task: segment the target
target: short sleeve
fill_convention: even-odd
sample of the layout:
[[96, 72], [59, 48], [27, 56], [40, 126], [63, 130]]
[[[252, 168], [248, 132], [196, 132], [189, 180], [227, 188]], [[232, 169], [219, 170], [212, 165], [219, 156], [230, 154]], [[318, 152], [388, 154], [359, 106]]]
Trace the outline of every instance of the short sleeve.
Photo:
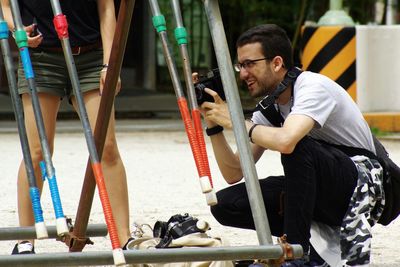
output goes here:
[[295, 90], [294, 97], [294, 101], [292, 109], [291, 114], [296, 114], [309, 116], [318, 123], [320, 127], [324, 127], [323, 126], [335, 108], [336, 104], [334, 97], [330, 94], [329, 89], [324, 87], [321, 83], [315, 83], [313, 84], [304, 84], [299, 87]]

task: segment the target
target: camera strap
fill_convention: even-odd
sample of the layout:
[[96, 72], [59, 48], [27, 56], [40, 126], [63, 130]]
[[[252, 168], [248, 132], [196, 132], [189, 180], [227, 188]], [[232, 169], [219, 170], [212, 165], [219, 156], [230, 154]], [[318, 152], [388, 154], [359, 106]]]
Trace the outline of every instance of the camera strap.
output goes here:
[[[281, 127], [284, 123], [284, 119], [278, 110], [276, 109], [274, 104], [277, 98], [292, 84], [293, 86], [298, 76], [302, 73], [301, 69], [297, 67], [292, 67], [285, 75], [283, 81], [281, 81], [272, 94], [268, 95], [261, 100], [256, 106], [253, 112], [260, 111], [268, 120], [271, 124], [277, 127]], [[292, 96], [293, 94], [293, 87], [292, 88]]]

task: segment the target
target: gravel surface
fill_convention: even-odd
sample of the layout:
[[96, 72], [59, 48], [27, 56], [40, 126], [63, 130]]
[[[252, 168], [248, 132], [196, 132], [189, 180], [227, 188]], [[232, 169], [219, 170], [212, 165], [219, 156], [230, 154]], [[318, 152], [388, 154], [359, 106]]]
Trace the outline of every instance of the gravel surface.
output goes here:
[[[183, 131], [167, 131], [163, 130], [153, 131], [120, 131], [117, 136], [122, 157], [125, 164], [128, 177], [131, 222], [148, 223], [153, 225], [156, 220], [168, 220], [170, 216], [179, 213], [189, 213], [209, 222], [212, 228], [211, 234], [222, 235], [229, 240], [231, 245], [254, 245], [258, 244], [256, 233], [252, 231], [236, 229], [219, 225], [212, 217], [206, 204], [204, 196], [201, 194], [194, 163], [186, 135]], [[56, 171], [64, 212], [69, 218], [75, 218], [88, 155], [84, 138], [82, 133], [57, 133], [53, 160]], [[2, 175], [0, 196], [1, 206], [0, 215], [2, 219], [0, 223], [2, 227], [12, 227], [17, 226], [16, 204], [16, 176], [19, 163], [22, 157], [18, 135], [14, 133], [1, 133], [0, 138]], [[372, 246], [372, 266], [400, 266], [400, 218], [385, 228], [377, 224], [373, 229], [374, 236]], [[259, 178], [282, 173], [279, 154], [272, 152], [266, 152], [257, 165]], [[54, 240], [41, 240], [36, 243], [36, 253], [67, 252], [65, 244]], [[213, 156], [209, 140], [206, 140], [211, 170], [214, 181], [214, 186], [218, 190], [227, 186], [219, 172]], [[48, 225], [54, 224], [54, 216], [47, 182], [42, 197], [42, 202], [45, 220]], [[87, 245], [84, 251], [99, 251], [110, 250], [111, 246], [108, 237], [95, 237], [93, 246]], [[105, 223], [99, 199], [96, 192], [91, 213], [90, 223]], [[395, 162], [400, 162], [400, 142], [392, 141], [383, 141]], [[10, 253], [15, 241], [1, 241], [0, 246], [0, 254], [6, 255]], [[232, 133], [228, 132], [228, 141], [234, 144]]]

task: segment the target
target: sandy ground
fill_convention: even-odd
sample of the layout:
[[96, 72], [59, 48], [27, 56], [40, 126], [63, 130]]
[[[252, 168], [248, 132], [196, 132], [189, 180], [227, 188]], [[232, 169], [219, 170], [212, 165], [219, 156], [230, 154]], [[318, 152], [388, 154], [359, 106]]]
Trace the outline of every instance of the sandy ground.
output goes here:
[[[223, 235], [230, 241], [231, 245], [251, 245], [258, 244], [256, 233], [252, 231], [242, 230], [221, 226], [213, 218], [210, 213], [204, 197], [200, 192], [195, 166], [187, 140], [186, 135], [183, 130], [173, 131], [147, 131], [119, 131], [117, 136], [122, 157], [125, 164], [128, 177], [131, 225], [134, 221], [153, 225], [156, 220], [168, 220], [170, 216], [179, 213], [188, 213], [208, 221], [212, 228], [212, 234]], [[85, 169], [88, 155], [84, 138], [82, 132], [72, 133], [61, 132], [57, 134], [53, 161], [56, 171], [64, 212], [69, 218], [75, 218]], [[1, 205], [0, 214], [1, 218], [0, 227], [10, 227], [17, 226], [16, 205], [16, 175], [18, 166], [22, 157], [19, 140], [17, 133], [0, 133], [0, 145], [2, 152], [0, 156], [2, 178], [0, 182], [0, 199]], [[378, 225], [373, 228], [374, 236], [372, 246], [372, 266], [400, 266], [400, 219], [386, 227]], [[257, 169], [259, 177], [282, 173], [278, 153], [267, 152], [257, 165]], [[64, 243], [53, 240], [39, 240], [36, 245], [36, 251], [40, 253], [68, 251]], [[211, 147], [207, 139], [207, 146], [215, 187], [218, 190], [228, 186], [223, 180], [218, 170], [213, 156]], [[42, 200], [45, 219], [48, 225], [54, 224], [54, 216], [47, 184], [45, 184]], [[96, 193], [89, 223], [105, 223], [98, 195]], [[96, 243], [92, 246], [86, 246], [85, 251], [99, 251], [109, 250], [111, 246], [108, 237], [97, 237], [92, 239]], [[392, 141], [385, 141], [384, 143], [395, 161], [400, 162], [400, 142]], [[0, 246], [0, 254], [6, 255], [10, 253], [15, 241], [1, 241]], [[230, 143], [235, 144], [232, 134], [228, 132]]]

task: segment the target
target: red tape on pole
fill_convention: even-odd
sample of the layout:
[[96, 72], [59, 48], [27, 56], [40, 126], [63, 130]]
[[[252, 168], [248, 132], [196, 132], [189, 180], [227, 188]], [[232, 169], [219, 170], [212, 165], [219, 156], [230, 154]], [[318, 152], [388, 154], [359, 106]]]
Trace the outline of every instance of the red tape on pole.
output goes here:
[[109, 234], [113, 250], [114, 249], [121, 248], [120, 242], [119, 240], [115, 222], [113, 216], [111, 207], [106, 188], [102, 169], [101, 165], [98, 161], [97, 163], [92, 163], [92, 167], [94, 176], [96, 181], [101, 202], [107, 226], [108, 226]]
[[205, 176], [207, 175], [202, 162], [203, 161], [200, 149], [197, 142], [197, 138], [193, 127], [190, 115], [188, 108], [186, 98], [182, 97], [177, 100], [180, 111], [185, 128], [189, 141], [192, 151], [196, 166], [200, 177]]
[[200, 152], [202, 157], [202, 161], [203, 167], [209, 179], [212, 188], [213, 184], [211, 174], [206, 147], [202, 126], [201, 119], [201, 115], [199, 110], [197, 109], [193, 109], [192, 112], [192, 118], [194, 125], [195, 130], [198, 144], [200, 149]]
[[55, 29], [60, 39], [64, 39], [69, 37], [68, 32], [68, 24], [66, 18], [66, 16], [62, 14], [58, 14], [60, 15], [56, 15], [53, 19], [53, 23], [55, 27]]

